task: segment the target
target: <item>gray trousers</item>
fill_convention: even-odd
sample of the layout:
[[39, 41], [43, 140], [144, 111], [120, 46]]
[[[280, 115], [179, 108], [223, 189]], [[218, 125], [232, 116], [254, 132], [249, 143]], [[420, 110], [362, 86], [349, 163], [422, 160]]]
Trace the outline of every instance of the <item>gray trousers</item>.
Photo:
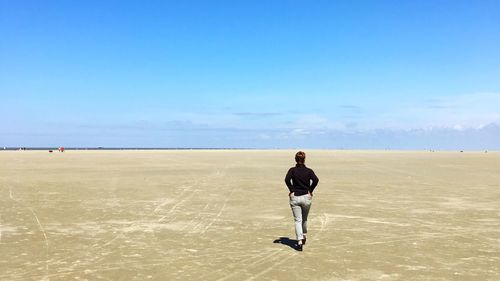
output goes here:
[[295, 224], [295, 230], [298, 241], [304, 238], [304, 234], [307, 234], [307, 221], [308, 215], [311, 205], [312, 200], [312, 196], [308, 194], [303, 195], [299, 196], [294, 196], [293, 193], [290, 197], [290, 204], [294, 218]]

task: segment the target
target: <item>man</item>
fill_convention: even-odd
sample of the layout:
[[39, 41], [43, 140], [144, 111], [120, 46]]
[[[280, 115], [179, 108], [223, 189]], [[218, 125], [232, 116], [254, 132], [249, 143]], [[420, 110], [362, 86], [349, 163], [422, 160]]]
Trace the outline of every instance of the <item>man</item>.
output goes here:
[[305, 166], [305, 153], [301, 151], [298, 151], [295, 156], [296, 166], [289, 169], [289, 170], [285, 178], [285, 182], [289, 190], [290, 205], [291, 207], [295, 222], [295, 230], [298, 242], [297, 247], [297, 251], [302, 251], [303, 246], [306, 242], [307, 237], [307, 219], [312, 200], [313, 192], [319, 181], [313, 170]]

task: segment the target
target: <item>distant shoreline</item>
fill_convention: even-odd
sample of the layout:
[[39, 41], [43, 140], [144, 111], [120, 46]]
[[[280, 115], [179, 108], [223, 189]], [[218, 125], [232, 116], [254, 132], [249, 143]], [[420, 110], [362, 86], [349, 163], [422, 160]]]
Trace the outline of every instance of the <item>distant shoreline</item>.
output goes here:
[[[158, 148], [150, 147], [64, 147], [65, 150], [261, 150], [266, 148], [212, 148], [208, 147], [204, 148], [173, 148], [167, 147], [169, 148], [157, 147]], [[50, 150], [57, 150], [59, 147], [1, 147], [0, 150], [9, 151], [26, 150], [24, 151], [33, 150], [37, 151]], [[278, 148], [267, 148], [270, 150]]]
[[[373, 151], [402, 152], [412, 152], [416, 151], [427, 152], [477, 152], [481, 153], [498, 152], [500, 150], [476, 149], [467, 150], [453, 149], [397, 149], [399, 148], [391, 149], [381, 149], [373, 148], [369, 149], [355, 148], [286, 148], [213, 148], [209, 147], [193, 148], [185, 148], [181, 147], [177, 148], [173, 147], [64, 147], [64, 150], [77, 151], [142, 151], [165, 150], [178, 151], [201, 150], [274, 150], [324, 150], [347, 151]], [[0, 147], [0, 151], [52, 151], [57, 152], [59, 147]]]

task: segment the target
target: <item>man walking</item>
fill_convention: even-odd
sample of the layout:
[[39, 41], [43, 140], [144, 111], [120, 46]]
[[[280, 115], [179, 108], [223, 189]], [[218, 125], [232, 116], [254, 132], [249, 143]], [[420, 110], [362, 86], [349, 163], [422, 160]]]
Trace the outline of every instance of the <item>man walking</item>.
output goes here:
[[295, 230], [298, 242], [297, 247], [297, 251], [302, 251], [303, 246], [306, 242], [307, 236], [307, 220], [312, 200], [313, 192], [319, 181], [313, 170], [305, 166], [305, 153], [301, 151], [296, 153], [295, 158], [296, 163], [295, 167], [290, 168], [285, 178], [285, 182], [289, 190], [290, 205], [291, 207], [295, 222]]

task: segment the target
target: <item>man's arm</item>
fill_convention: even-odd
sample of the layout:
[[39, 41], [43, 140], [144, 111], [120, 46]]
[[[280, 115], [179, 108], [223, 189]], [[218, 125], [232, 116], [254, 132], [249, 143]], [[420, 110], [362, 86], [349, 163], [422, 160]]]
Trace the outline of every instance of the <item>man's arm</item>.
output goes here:
[[291, 168], [287, 173], [285, 178], [285, 182], [291, 194], [292, 191], [293, 192], [292, 175], [292, 169], [294, 168]]
[[313, 170], [310, 170], [310, 178], [312, 181], [312, 183], [309, 192], [310, 190], [311, 196], [312, 194], [312, 193], [319, 182], [319, 179], [315, 174]]

